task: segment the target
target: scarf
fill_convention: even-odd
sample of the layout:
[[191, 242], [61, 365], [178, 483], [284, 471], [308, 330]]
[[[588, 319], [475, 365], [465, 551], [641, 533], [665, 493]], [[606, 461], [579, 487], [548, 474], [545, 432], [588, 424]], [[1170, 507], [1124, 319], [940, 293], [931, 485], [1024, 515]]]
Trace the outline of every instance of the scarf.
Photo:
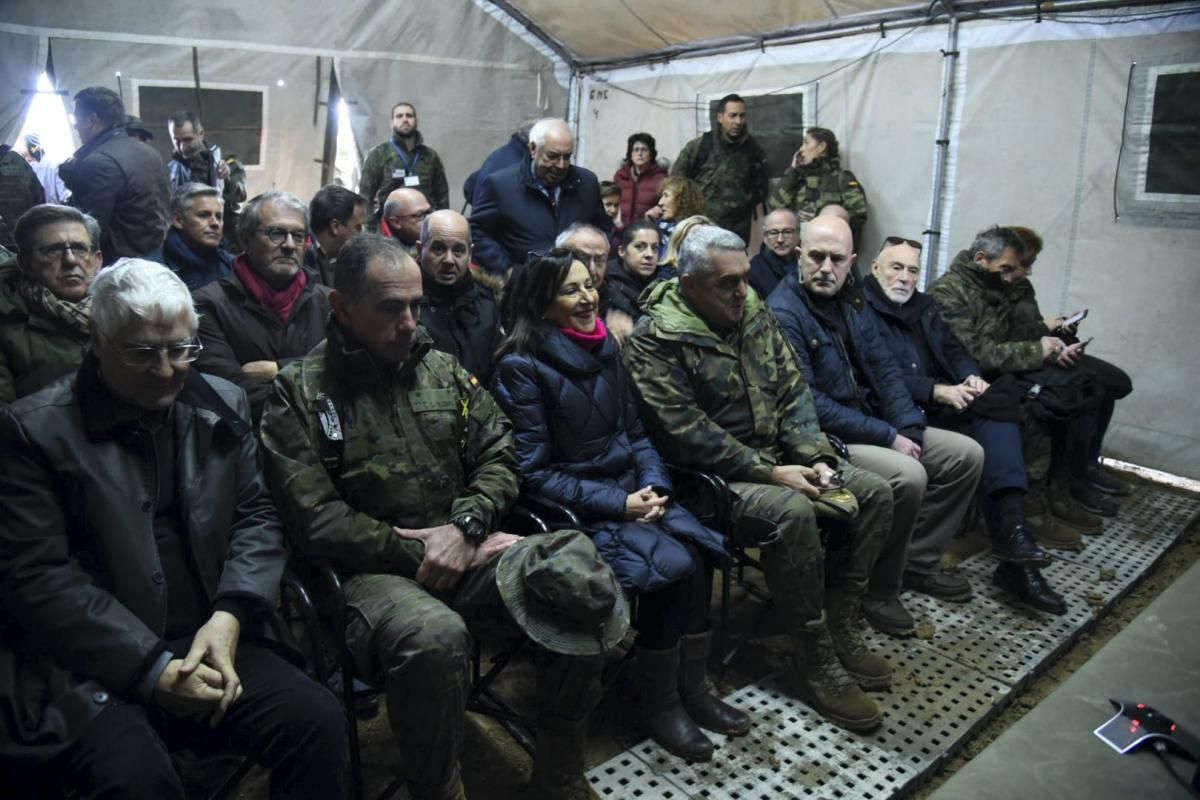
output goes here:
[[65, 324], [68, 328], [85, 336], [90, 336], [89, 320], [92, 298], [91, 294], [85, 295], [79, 302], [70, 302], [57, 297], [45, 287], [31, 280], [22, 273], [18, 282], [20, 294], [30, 308]]
[[250, 266], [246, 255], [242, 254], [237, 257], [233, 264], [233, 270], [249, 294], [262, 305], [273, 313], [283, 322], [287, 322], [294, 306], [308, 284], [308, 275], [302, 268], [290, 284], [282, 290], [275, 290], [259, 277]]
[[596, 327], [592, 333], [586, 333], [578, 331], [572, 328], [564, 327], [558, 328], [566, 337], [580, 346], [590, 351], [594, 350], [604, 342], [608, 335], [607, 331], [602, 320], [597, 316], [596, 323]]

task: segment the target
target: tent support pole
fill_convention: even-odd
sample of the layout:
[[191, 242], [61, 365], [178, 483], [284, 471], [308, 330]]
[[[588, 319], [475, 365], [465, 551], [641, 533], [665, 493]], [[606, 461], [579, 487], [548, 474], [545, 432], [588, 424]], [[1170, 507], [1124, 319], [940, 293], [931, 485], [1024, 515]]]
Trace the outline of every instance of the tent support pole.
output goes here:
[[924, 285], [926, 289], [936, 276], [938, 253], [942, 232], [940, 228], [944, 198], [944, 184], [949, 154], [949, 132], [955, 89], [955, 73], [959, 55], [957, 48], [958, 20], [950, 6], [950, 18], [948, 28], [946, 49], [944, 55], [938, 128], [931, 203], [925, 238]]

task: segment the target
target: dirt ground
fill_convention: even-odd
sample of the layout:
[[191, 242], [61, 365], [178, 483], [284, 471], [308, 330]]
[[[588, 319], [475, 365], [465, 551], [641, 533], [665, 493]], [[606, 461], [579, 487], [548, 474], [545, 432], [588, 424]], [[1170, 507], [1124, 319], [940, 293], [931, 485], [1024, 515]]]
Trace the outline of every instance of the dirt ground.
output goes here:
[[[966, 743], [961, 752], [915, 792], [915, 798], [924, 798], [1059, 685], [1200, 558], [1200, 525], [1194, 524], [1185, 536], [1169, 551], [1138, 587], [1119, 601], [1110, 612], [1037, 678], [1017, 693], [1006, 709]], [[505, 729], [492, 717], [470, 712], [467, 723], [463, 769], [468, 796], [475, 800], [516, 800], [524, 797], [522, 786], [529, 776], [530, 758]], [[630, 666], [622, 652], [611, 654], [606, 675], [610, 683], [604, 699], [593, 717], [585, 759], [589, 768], [605, 761], [644, 739], [637, 720], [637, 692]], [[726, 693], [767, 675], [781, 666], [781, 637], [772, 635], [783, 629], [780, 621], [768, 615], [758, 628], [761, 635], [744, 645], [718, 687]], [[375, 717], [359, 724], [367, 797], [374, 797], [393, 780], [399, 761], [389, 728], [386, 709], [381, 708]], [[523, 714], [533, 715], [532, 701], [536, 685], [536, 670], [529, 659], [517, 656], [494, 686], [497, 694]], [[267, 796], [265, 775], [256, 770], [235, 795], [243, 800], [259, 800]], [[746, 630], [754, 623], [760, 604], [753, 602], [735, 603], [733, 630]], [[963, 558], [983, 543], [969, 536], [957, 542], [954, 551]], [[395, 796], [408, 798], [403, 789]], [[735, 602], [742, 592], [735, 588]]]

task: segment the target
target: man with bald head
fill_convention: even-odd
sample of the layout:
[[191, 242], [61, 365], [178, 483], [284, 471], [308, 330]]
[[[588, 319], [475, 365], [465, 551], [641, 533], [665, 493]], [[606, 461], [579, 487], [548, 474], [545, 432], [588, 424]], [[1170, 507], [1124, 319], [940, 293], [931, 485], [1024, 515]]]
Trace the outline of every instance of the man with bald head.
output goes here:
[[588, 222], [605, 232], [611, 231], [611, 221], [604, 211], [595, 174], [571, 163], [574, 150], [574, 138], [564, 119], [547, 118], [538, 121], [531, 129], [527, 154], [521, 162], [489, 174], [478, 187], [470, 221], [479, 265], [494, 275], [503, 275], [524, 263], [530, 251], [550, 249], [558, 235], [574, 222]]
[[762, 242], [759, 253], [751, 261], [750, 284], [764, 301], [779, 283], [790, 273], [795, 271], [798, 265], [796, 250], [799, 241], [800, 225], [797, 215], [789, 209], [783, 208], [771, 212], [764, 219], [762, 229]]
[[941, 556], [964, 519], [980, 476], [984, 460], [982, 448], [967, 436], [928, 426], [924, 412], [914, 403], [896, 361], [879, 332], [874, 315], [866, 308], [859, 286], [848, 280], [855, 258], [849, 224], [835, 216], [817, 216], [806, 225], [800, 246], [800, 270], [789, 275], [772, 293], [769, 303], [796, 351], [803, 373], [812, 388], [821, 428], [846, 442], [853, 463], [881, 476], [891, 485], [894, 497], [893, 524], [889, 538], [871, 576], [871, 584], [862, 609], [875, 628], [894, 635], [912, 634], [915, 623], [898, 598], [902, 587], [945, 600], [963, 602], [972, 597], [971, 585], [961, 576], [941, 570]]
[[865, 300], [876, 316], [880, 333], [899, 366], [903, 380], [914, 402], [926, 412], [928, 420], [938, 426], [968, 434], [984, 448], [985, 460], [982, 481], [984, 492], [983, 508], [994, 554], [1001, 562], [992, 580], [1031, 607], [1057, 614], [1066, 613], [1066, 602], [1050, 588], [1036, 567], [1048, 565], [1050, 557], [1038, 547], [1023, 508], [1027, 482], [1017, 397], [1005, 397], [1001, 388], [992, 393], [977, 364], [943, 320], [932, 297], [917, 290], [920, 273], [921, 242], [894, 236], [887, 238], [863, 284]]
[[496, 297], [498, 282], [470, 266], [473, 250], [469, 223], [460, 213], [443, 209], [430, 215], [420, 224], [417, 248], [424, 294], [421, 304], [421, 324], [430, 335], [435, 349], [451, 354], [470, 372], [486, 384], [491, 373], [492, 357], [500, 338], [500, 315]]
[[410, 256], [416, 257], [416, 245], [419, 238], [421, 225], [432, 211], [432, 206], [424, 194], [417, 189], [409, 188], [399, 188], [389, 194], [382, 208], [382, 215], [378, 230], [381, 234], [397, 241]]

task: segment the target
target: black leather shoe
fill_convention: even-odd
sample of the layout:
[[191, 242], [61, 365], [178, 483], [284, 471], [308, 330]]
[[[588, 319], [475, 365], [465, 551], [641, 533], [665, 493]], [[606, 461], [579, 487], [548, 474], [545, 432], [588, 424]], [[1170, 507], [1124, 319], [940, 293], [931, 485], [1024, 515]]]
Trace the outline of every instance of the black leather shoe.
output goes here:
[[879, 599], [868, 596], [862, 599], [862, 611], [864, 616], [873, 627], [881, 632], [896, 636], [910, 636], [915, 632], [916, 624], [912, 616], [904, 607], [898, 598]]
[[1070, 492], [1077, 502], [1090, 512], [1106, 517], [1116, 517], [1120, 507], [1118, 502], [1109, 494], [1100, 489], [1093, 484], [1086, 481], [1073, 481]]
[[1064, 615], [1068, 609], [1065, 599], [1051, 588], [1037, 568], [1001, 563], [993, 575], [992, 581], [995, 586], [1013, 595], [1021, 602], [1029, 607], [1055, 615]]
[[902, 584], [905, 589], [922, 593], [943, 600], [954, 602], [965, 602], [970, 600], [972, 596], [972, 589], [970, 583], [960, 575], [940, 570], [933, 574], [919, 573], [906, 570], [903, 574]]
[[1010, 563], [1037, 566], [1048, 566], [1051, 562], [1051, 556], [1038, 546], [1031, 531], [1023, 525], [1012, 525], [992, 535], [992, 552], [1001, 561]]
[[1107, 494], [1122, 497], [1130, 495], [1132, 490], [1128, 484], [1097, 465], [1091, 465], [1085, 473], [1085, 480]]

